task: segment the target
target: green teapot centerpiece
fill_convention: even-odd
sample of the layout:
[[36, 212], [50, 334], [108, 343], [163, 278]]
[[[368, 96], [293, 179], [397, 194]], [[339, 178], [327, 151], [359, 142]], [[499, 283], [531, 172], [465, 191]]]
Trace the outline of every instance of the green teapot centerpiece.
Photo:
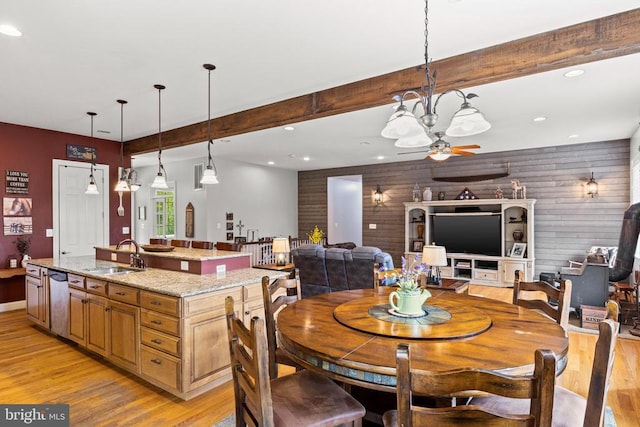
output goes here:
[[397, 283], [398, 289], [389, 295], [389, 303], [392, 309], [392, 314], [398, 314], [408, 316], [423, 316], [427, 314], [423, 308], [423, 303], [432, 295], [428, 290], [420, 287], [419, 282], [419, 278], [429, 270], [425, 263], [420, 262], [417, 255], [414, 264], [409, 268], [407, 268], [406, 258], [402, 257], [402, 270], [397, 277]]

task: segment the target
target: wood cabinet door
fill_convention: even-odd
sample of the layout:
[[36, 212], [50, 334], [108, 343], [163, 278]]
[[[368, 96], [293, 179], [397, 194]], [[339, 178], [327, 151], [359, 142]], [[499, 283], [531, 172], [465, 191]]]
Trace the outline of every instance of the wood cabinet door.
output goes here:
[[110, 328], [110, 344], [109, 359], [114, 363], [130, 371], [138, 373], [139, 347], [140, 311], [139, 307], [134, 306], [124, 303], [110, 301], [110, 309], [108, 313]]
[[43, 325], [45, 321], [45, 306], [46, 302], [43, 298], [44, 294], [40, 278], [29, 276], [25, 276], [25, 293], [27, 317], [32, 321], [38, 324]]
[[86, 293], [69, 287], [69, 336], [68, 338], [86, 347], [86, 305], [85, 301], [86, 297]]
[[103, 356], [107, 356], [108, 345], [109, 341], [108, 324], [107, 314], [109, 309], [107, 299], [103, 297], [87, 293], [85, 296], [86, 314], [87, 321], [86, 330], [86, 344], [87, 348]]
[[509, 283], [513, 284], [515, 277], [515, 271], [518, 270], [524, 273], [524, 281], [529, 281], [530, 274], [527, 269], [527, 262], [523, 260], [506, 260], [503, 261], [504, 267], [504, 275], [503, 280], [505, 283]]

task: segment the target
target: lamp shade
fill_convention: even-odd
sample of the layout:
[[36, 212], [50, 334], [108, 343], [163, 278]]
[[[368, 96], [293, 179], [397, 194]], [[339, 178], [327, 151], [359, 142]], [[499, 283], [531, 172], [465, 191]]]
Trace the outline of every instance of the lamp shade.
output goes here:
[[381, 132], [381, 136], [392, 139], [408, 138], [424, 134], [424, 128], [419, 124], [414, 115], [403, 107], [404, 108], [398, 108], [398, 111], [394, 112], [389, 119], [385, 127]]
[[412, 148], [421, 147], [429, 145], [433, 142], [427, 135], [423, 130], [422, 132], [414, 136], [410, 137], [404, 137], [400, 138], [395, 141], [394, 146], [400, 148]]
[[98, 195], [99, 193], [96, 183], [92, 179], [88, 185], [86, 190], [85, 193], [85, 194], [90, 195]]
[[115, 191], [125, 192], [130, 191], [130, 189], [125, 179], [120, 179], [115, 188]]
[[288, 238], [274, 238], [272, 244], [272, 252], [275, 253], [289, 253], [290, 251], [290, 247]]
[[218, 184], [219, 182], [217, 178], [217, 175], [215, 171], [212, 167], [207, 166], [207, 167], [204, 171], [202, 177], [200, 181], [201, 184]]
[[451, 153], [449, 153], [437, 151], [438, 152], [433, 153], [429, 155], [430, 158], [436, 161], [443, 161], [447, 159], [451, 156]]
[[446, 135], [454, 137], [458, 137], [475, 135], [486, 131], [490, 129], [491, 125], [480, 111], [473, 107], [468, 103], [464, 103], [460, 109], [454, 115], [451, 121], [450, 125], [446, 131]]
[[444, 246], [427, 245], [423, 247], [422, 258], [422, 262], [429, 266], [436, 266], [438, 267], [447, 265], [446, 250]]
[[163, 173], [158, 173], [153, 182], [151, 186], [152, 188], [156, 188], [167, 189], [168, 185], [165, 176], [161, 174]]

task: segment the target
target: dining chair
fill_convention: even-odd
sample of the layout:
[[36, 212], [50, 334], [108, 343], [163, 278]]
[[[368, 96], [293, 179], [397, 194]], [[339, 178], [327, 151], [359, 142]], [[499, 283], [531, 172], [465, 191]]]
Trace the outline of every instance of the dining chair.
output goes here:
[[154, 244], [167, 245], [168, 242], [167, 239], [161, 238], [149, 238], [150, 244]]
[[[513, 294], [513, 304], [526, 308], [536, 310], [555, 320], [566, 331], [568, 331], [570, 303], [572, 288], [572, 281], [565, 279], [560, 279], [559, 289], [547, 282], [543, 281], [526, 282], [522, 281], [522, 272], [516, 269], [515, 274]], [[528, 299], [524, 294], [520, 294], [524, 291], [534, 294], [534, 299]], [[556, 302], [557, 306], [550, 304], [552, 300]], [[543, 296], [543, 299], [539, 299], [538, 296]]]
[[213, 249], [215, 248], [215, 244], [214, 242], [206, 241], [197, 241], [193, 240], [195, 241], [191, 241], [191, 246], [192, 248], [201, 249]]
[[225, 302], [225, 306], [234, 392], [236, 425], [263, 426], [334, 426], [348, 423], [355, 426], [361, 426], [365, 408], [357, 401], [330, 379], [308, 370], [301, 371], [275, 379], [269, 378], [268, 346], [264, 320], [257, 317], [251, 319], [249, 328], [239, 319], [235, 311], [233, 297], [227, 296]]
[[[596, 344], [588, 394], [586, 398], [560, 386], [555, 387], [552, 420], [552, 426], [582, 425], [586, 427], [598, 427], [603, 425], [604, 415], [606, 404], [606, 398], [614, 357], [614, 351], [619, 324], [611, 319], [606, 319], [599, 323], [599, 336]], [[528, 405], [528, 401], [521, 401], [517, 402], [512, 399], [490, 397], [473, 398], [472, 403], [486, 410], [502, 410], [508, 408], [516, 413], [526, 412]]]
[[298, 269], [294, 269], [290, 278], [279, 278], [271, 282], [269, 276], [262, 277], [262, 288], [263, 302], [265, 313], [265, 324], [267, 337], [269, 361], [269, 370], [270, 378], [274, 379], [278, 377], [278, 364], [282, 364], [295, 367], [299, 371], [300, 365], [296, 362], [277, 346], [277, 337], [276, 339], [277, 325], [276, 318], [279, 311], [287, 305], [301, 299], [301, 289]]
[[[384, 427], [400, 426], [406, 427], [431, 425], [436, 426], [483, 426], [487, 425], [498, 426], [550, 426], [554, 395], [556, 362], [554, 353], [549, 350], [535, 350], [534, 372], [530, 375], [512, 376], [481, 369], [464, 369], [440, 372], [413, 369], [411, 365], [410, 344], [400, 343], [396, 351], [397, 370], [397, 410], [386, 411], [383, 416]], [[494, 395], [509, 397], [517, 401], [527, 401], [527, 411], [514, 415], [510, 408], [490, 411], [476, 405], [461, 405], [449, 407], [433, 407], [421, 406], [418, 400], [413, 398], [420, 396], [447, 396], [465, 394], [469, 392], [485, 392]]]
[[185, 248], [189, 248], [191, 243], [189, 240], [178, 240], [174, 239], [170, 241], [170, 246], [177, 247]]

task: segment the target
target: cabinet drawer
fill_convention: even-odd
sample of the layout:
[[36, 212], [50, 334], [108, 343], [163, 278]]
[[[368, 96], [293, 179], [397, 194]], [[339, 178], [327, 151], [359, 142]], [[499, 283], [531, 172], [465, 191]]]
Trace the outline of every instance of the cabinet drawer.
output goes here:
[[244, 286], [244, 299], [245, 301], [255, 299], [262, 299], [262, 286], [261, 282], [256, 284], [248, 285], [249, 286]]
[[479, 280], [497, 281], [498, 279], [498, 274], [497, 270], [493, 270], [475, 269], [473, 274], [473, 278]]
[[109, 283], [108, 290], [108, 294], [109, 298], [123, 302], [135, 305], [139, 305], [139, 291], [133, 288], [113, 283]]
[[180, 327], [180, 319], [159, 313], [146, 309], [141, 309], [141, 325], [174, 335], [179, 337]]
[[105, 281], [90, 278], [86, 278], [86, 288], [88, 292], [100, 295], [107, 295], [107, 282]]
[[163, 353], [143, 345], [141, 347], [141, 370], [142, 374], [180, 392], [180, 374], [181, 364], [179, 359]]
[[85, 278], [86, 277], [73, 274], [68, 274], [68, 285], [71, 287], [81, 289], [85, 289]]
[[40, 277], [41, 268], [38, 266], [27, 264], [26, 269], [25, 267], [26, 273], [27, 275], [31, 276]]
[[180, 298], [143, 291], [141, 291], [140, 298], [140, 305], [144, 308], [178, 317], [180, 317]]
[[141, 343], [162, 351], [169, 353], [178, 357], [180, 356], [180, 339], [146, 327], [141, 327]]

